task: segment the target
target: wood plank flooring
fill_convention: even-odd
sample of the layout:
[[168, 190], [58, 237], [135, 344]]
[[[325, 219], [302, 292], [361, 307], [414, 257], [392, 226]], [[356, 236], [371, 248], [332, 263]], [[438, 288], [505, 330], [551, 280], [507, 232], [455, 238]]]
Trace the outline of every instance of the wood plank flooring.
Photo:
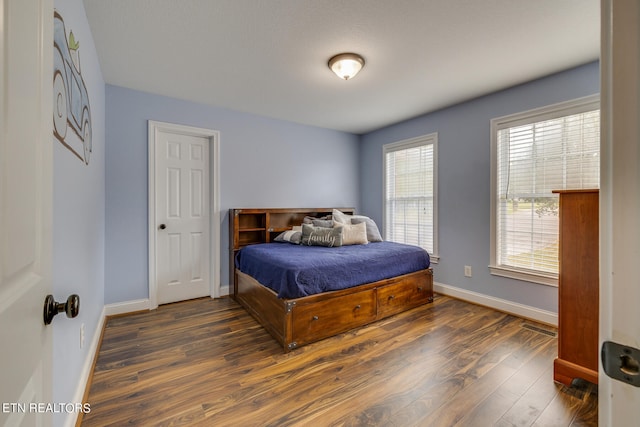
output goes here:
[[129, 425], [158, 426], [382, 426], [399, 427], [422, 426], [597, 426], [597, 386], [587, 383], [569, 388], [555, 383], [552, 378], [553, 360], [557, 353], [557, 338], [522, 327], [526, 324], [551, 329], [510, 315], [436, 294], [434, 303], [285, 354], [275, 340], [232, 299], [201, 299], [162, 306], [155, 311], [108, 319], [88, 398], [92, 411], [84, 415], [82, 426], [116, 426]]

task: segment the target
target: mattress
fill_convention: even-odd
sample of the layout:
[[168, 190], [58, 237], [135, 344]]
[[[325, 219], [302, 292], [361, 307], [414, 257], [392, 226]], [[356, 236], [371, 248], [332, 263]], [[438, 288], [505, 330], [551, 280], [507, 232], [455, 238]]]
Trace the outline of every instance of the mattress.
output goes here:
[[270, 243], [250, 245], [243, 248], [236, 254], [235, 265], [240, 271], [251, 276], [263, 285], [275, 291], [279, 298], [292, 299], [329, 291], [344, 289], [426, 269], [430, 264], [429, 254], [423, 249], [416, 246], [384, 241], [370, 243], [363, 245], [353, 245], [337, 247], [305, 246], [286, 243]]

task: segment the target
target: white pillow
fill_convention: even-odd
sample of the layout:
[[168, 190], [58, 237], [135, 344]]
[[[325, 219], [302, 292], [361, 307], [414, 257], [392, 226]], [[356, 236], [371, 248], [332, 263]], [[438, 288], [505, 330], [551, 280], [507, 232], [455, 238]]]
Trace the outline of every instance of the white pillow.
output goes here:
[[342, 227], [342, 246], [350, 245], [367, 244], [368, 242], [367, 238], [366, 223], [354, 224], [356, 225], [340, 223], [334, 220], [334, 227]]
[[336, 209], [333, 209], [332, 213], [333, 221], [344, 224], [352, 224], [365, 223], [366, 225], [367, 238], [368, 242], [378, 242], [383, 240], [381, 236], [380, 232], [374, 220], [366, 216], [362, 215], [348, 215]]
[[379, 230], [374, 220], [368, 217], [356, 215], [351, 218], [351, 224], [358, 224], [362, 223], [366, 224], [367, 240], [370, 242], [379, 242], [383, 241]]

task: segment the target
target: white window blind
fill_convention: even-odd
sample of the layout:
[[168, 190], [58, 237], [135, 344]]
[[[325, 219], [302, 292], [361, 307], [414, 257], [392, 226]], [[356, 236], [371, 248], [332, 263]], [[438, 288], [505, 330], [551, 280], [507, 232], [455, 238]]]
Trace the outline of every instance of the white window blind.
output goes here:
[[600, 118], [598, 102], [590, 102], [553, 106], [522, 117], [517, 116], [510, 120], [504, 120], [499, 124], [492, 123], [494, 130], [496, 162], [495, 230], [495, 250], [493, 266], [545, 275], [549, 277], [558, 276], [558, 195], [551, 192], [555, 190], [599, 188], [600, 143], [599, 124]]
[[437, 133], [384, 146], [385, 192], [385, 240], [420, 246], [429, 252], [432, 257], [436, 257], [436, 230], [436, 163]]

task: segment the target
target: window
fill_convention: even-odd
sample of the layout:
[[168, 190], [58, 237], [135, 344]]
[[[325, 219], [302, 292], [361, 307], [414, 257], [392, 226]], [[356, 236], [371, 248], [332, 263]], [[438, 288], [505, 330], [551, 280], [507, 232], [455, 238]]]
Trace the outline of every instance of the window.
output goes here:
[[383, 149], [384, 163], [385, 192], [384, 207], [385, 240], [420, 246], [429, 252], [433, 262], [437, 262], [437, 147], [437, 133], [385, 145]]
[[558, 261], [558, 195], [551, 190], [599, 188], [600, 139], [599, 128], [600, 117], [598, 95], [526, 112], [491, 120], [492, 167], [491, 240], [491, 273], [551, 285], [557, 285]]

